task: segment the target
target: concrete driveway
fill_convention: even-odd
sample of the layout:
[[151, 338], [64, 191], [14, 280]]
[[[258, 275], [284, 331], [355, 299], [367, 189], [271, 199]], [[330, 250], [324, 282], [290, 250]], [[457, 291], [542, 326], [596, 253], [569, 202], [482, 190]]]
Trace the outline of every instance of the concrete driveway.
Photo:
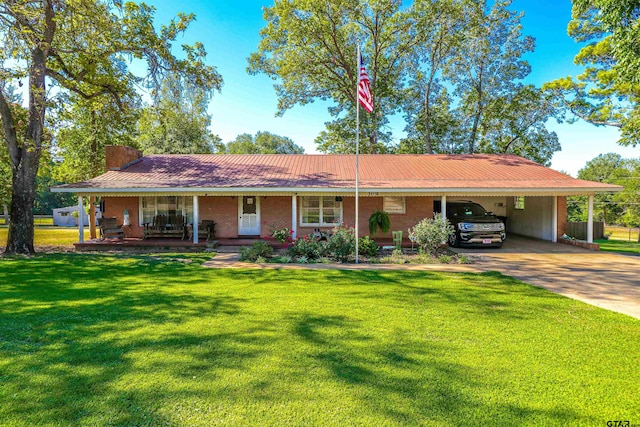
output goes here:
[[456, 249], [457, 253], [467, 253], [475, 262], [474, 267], [486, 271], [498, 271], [536, 286], [542, 287], [556, 293], [600, 307], [627, 314], [640, 320], [640, 257], [636, 256], [593, 251], [559, 243], [546, 242], [515, 236], [509, 236], [502, 249]]

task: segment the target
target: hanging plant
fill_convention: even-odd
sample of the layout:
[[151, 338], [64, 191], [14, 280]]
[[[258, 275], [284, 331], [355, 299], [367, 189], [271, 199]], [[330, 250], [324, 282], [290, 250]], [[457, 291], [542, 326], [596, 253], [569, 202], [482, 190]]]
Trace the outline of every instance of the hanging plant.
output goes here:
[[376, 230], [379, 229], [383, 234], [389, 231], [391, 225], [389, 215], [387, 212], [376, 209], [371, 215], [369, 219], [369, 230], [371, 235], [375, 234]]

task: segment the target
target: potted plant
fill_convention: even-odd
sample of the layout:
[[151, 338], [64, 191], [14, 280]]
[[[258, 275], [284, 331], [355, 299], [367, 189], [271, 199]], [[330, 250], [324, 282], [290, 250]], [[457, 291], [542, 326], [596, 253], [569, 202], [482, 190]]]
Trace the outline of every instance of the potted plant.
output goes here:
[[369, 230], [371, 235], [375, 234], [378, 229], [383, 233], [389, 232], [390, 226], [390, 220], [389, 215], [387, 212], [376, 209], [369, 218]]

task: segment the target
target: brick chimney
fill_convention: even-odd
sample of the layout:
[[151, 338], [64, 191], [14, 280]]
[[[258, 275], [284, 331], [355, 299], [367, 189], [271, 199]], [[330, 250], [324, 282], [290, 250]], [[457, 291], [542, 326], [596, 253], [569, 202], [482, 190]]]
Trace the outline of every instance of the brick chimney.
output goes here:
[[112, 170], [118, 170], [136, 160], [142, 158], [142, 152], [132, 147], [124, 146], [109, 145], [105, 147], [105, 172]]

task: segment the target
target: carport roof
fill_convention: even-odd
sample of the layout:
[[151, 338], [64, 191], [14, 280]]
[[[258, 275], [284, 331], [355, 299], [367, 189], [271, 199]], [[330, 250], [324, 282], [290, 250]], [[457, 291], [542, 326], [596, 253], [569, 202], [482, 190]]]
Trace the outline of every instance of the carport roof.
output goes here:
[[[83, 193], [180, 193], [257, 191], [264, 192], [353, 192], [355, 185], [355, 155], [206, 155], [154, 155], [144, 156], [120, 168], [86, 181], [55, 187], [52, 191]], [[359, 155], [359, 185], [362, 191], [373, 191], [381, 193], [444, 194], [470, 195], [474, 194], [565, 195], [620, 191], [620, 186], [576, 179], [518, 156], [490, 154], [466, 155]]]

